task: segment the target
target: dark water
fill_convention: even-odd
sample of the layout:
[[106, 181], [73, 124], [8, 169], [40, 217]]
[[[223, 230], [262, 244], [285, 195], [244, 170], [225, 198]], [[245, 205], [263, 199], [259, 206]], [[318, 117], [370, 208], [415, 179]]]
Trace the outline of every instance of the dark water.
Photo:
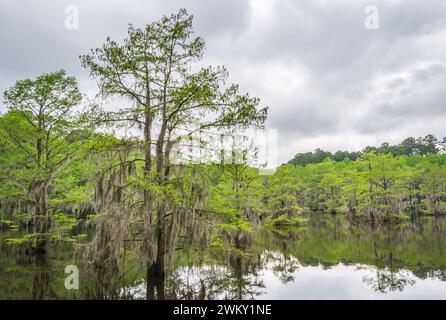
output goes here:
[[[403, 224], [372, 227], [367, 225], [351, 225], [341, 217], [323, 216], [311, 217], [306, 226], [298, 229], [277, 231], [266, 229], [257, 230], [238, 253], [208, 253], [197, 247], [178, 254], [175, 258], [173, 271], [169, 273], [163, 287], [166, 298], [189, 299], [446, 299], [446, 219], [425, 216]], [[45, 261], [37, 261], [12, 247], [0, 243], [0, 299], [41, 299], [92, 298], [91, 290], [99, 289], [94, 280], [84, 278], [80, 272], [80, 290], [67, 290], [64, 285], [65, 276], [64, 270], [67, 265], [75, 264], [72, 245], [68, 243], [55, 246]], [[119, 289], [116, 294], [123, 298], [141, 299], [146, 297], [146, 283], [143, 279], [145, 272], [137, 263], [132, 264], [128, 258], [125, 277], [119, 279]], [[4, 230], [0, 235], [0, 239], [8, 237]]]

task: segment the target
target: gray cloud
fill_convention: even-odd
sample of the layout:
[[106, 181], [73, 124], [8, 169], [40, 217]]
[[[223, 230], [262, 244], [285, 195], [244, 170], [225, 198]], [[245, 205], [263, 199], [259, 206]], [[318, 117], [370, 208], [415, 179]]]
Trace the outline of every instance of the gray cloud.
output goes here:
[[[25, 77], [32, 77], [43, 72], [48, 72], [62, 67], [77, 76], [82, 83], [87, 74], [80, 67], [78, 56], [90, 50], [101, 45], [108, 35], [117, 40], [124, 38], [127, 31], [127, 25], [131, 23], [138, 26], [142, 26], [165, 14], [176, 12], [183, 6], [181, 1], [139, 1], [135, 0], [123, 1], [108, 1], [104, 0], [94, 1], [80, 0], [76, 1], [26, 0], [19, 3], [9, 0], [4, 0], [0, 5], [0, 43], [2, 47], [0, 51], [0, 87], [2, 91], [16, 80]], [[197, 33], [205, 38], [231, 33], [241, 33], [249, 18], [249, 8], [248, 3], [234, 0], [220, 2], [217, 6], [204, 1], [194, 0], [187, 3], [187, 7], [195, 16], [195, 28]], [[65, 8], [69, 5], [76, 5], [79, 9], [79, 30], [65, 30], [64, 22], [66, 17]]]
[[[76, 76], [85, 92], [91, 93], [96, 90], [86, 71], [81, 69], [78, 56], [101, 44], [107, 35], [118, 40], [125, 36], [128, 23], [143, 25], [159, 17], [185, 7], [195, 16], [195, 31], [207, 41], [205, 63], [225, 64], [231, 72], [231, 81], [240, 83], [243, 89], [260, 98], [262, 102], [270, 107], [268, 125], [279, 130], [279, 161], [285, 161], [296, 153], [319, 147], [330, 149], [356, 149], [385, 140], [395, 142], [409, 135], [424, 135], [431, 132], [440, 136], [446, 135], [444, 130], [446, 91], [442, 88], [446, 75], [446, 5], [443, 0], [377, 0], [372, 2], [380, 9], [380, 29], [371, 31], [364, 28], [364, 8], [371, 3], [367, 0], [343, 0], [335, 1], [313, 0], [283, 0], [217, 1], [193, 0], [141, 1], [133, 0], [69, 1], [31, 0], [23, 1], [3, 0], [0, 5], [0, 87], [1, 92], [16, 80], [61, 68]], [[67, 4], [78, 5], [80, 12], [80, 30], [68, 32], [64, 27], [64, 10]]]
[[[443, 65], [434, 64], [423, 68], [417, 69], [407, 75], [406, 78], [398, 78], [389, 81], [389, 83], [386, 87], [388, 91], [383, 94], [378, 100], [379, 104], [375, 105], [362, 115], [362, 119], [360, 119], [356, 125], [358, 131], [366, 133], [370, 132], [378, 134], [382, 130], [384, 130], [410, 124], [421, 119], [426, 123], [426, 127], [429, 129], [429, 124], [432, 118], [440, 118], [446, 116], [446, 91], [443, 86], [446, 81], [446, 67]], [[374, 121], [369, 121], [372, 119], [377, 119]]]

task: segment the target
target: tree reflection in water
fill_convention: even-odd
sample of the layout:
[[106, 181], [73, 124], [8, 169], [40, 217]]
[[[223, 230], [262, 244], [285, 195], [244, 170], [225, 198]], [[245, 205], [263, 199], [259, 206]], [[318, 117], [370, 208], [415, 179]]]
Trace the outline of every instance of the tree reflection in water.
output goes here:
[[[264, 285], [259, 273], [263, 265], [259, 256], [257, 259], [250, 258], [237, 254], [233, 254], [228, 259], [228, 264], [225, 266], [217, 264], [207, 264], [199, 266], [193, 265], [179, 268], [170, 274], [166, 279], [163, 294], [161, 298], [174, 299], [194, 300], [217, 299], [226, 299], [230, 300], [237, 299], [253, 299], [262, 294], [262, 290]], [[149, 299], [155, 296], [148, 297]]]
[[[172, 299], [256, 299], [268, 293], [266, 280], [274, 282], [273, 287], [291, 285], [297, 290], [306, 277], [332, 272], [335, 281], [339, 271], [354, 286], [360, 287], [355, 272], [362, 280], [362, 288], [370, 288], [373, 292], [384, 294], [404, 291], [406, 287], [414, 286], [418, 280], [429, 279], [444, 281], [446, 272], [446, 254], [442, 249], [446, 234], [444, 219], [423, 219], [400, 225], [374, 226], [353, 223], [339, 216], [312, 219], [306, 227], [293, 230], [257, 230], [253, 237], [238, 254], [219, 255], [207, 260], [208, 256], [202, 252], [197, 256], [188, 256], [187, 263], [179, 266], [167, 275], [166, 281], [159, 285], [163, 290], [161, 298]], [[147, 295], [150, 299], [159, 297]]]
[[394, 271], [387, 269], [379, 270], [379, 269], [375, 271], [375, 276], [364, 276], [363, 281], [372, 288], [377, 291], [384, 293], [395, 291], [403, 291], [406, 286], [414, 285], [416, 281], [411, 273], [405, 270], [398, 271]]
[[[404, 293], [409, 291], [422, 298], [446, 292], [446, 251], [444, 247], [446, 239], [446, 219], [431, 217], [418, 218], [403, 225], [370, 226], [362, 224], [353, 224], [341, 217], [329, 217], [324, 218], [314, 217], [304, 228], [285, 230], [271, 230], [263, 228], [254, 231], [250, 240], [245, 243], [242, 249], [216, 253], [209, 252], [198, 246], [190, 246], [188, 251], [178, 251], [164, 279], [146, 279], [144, 267], [128, 254], [125, 264], [117, 263], [113, 269], [107, 264], [88, 272], [74, 258], [68, 246], [55, 246], [47, 260], [38, 260], [36, 256], [30, 257], [15, 248], [0, 243], [0, 298], [39, 299], [79, 298], [100, 299], [255, 299], [266, 297], [290, 298], [285, 293], [294, 297], [308, 297], [307, 292], [316, 298], [349, 297], [355, 298], [355, 293], [360, 292], [362, 297], [405, 297]], [[64, 267], [74, 263], [80, 267], [80, 290], [76, 292], [67, 291], [64, 287]], [[346, 291], [332, 293], [331, 288], [342, 289], [347, 285]], [[416, 289], [419, 282], [423, 285], [423, 290]], [[120, 269], [118, 273], [111, 271]]]

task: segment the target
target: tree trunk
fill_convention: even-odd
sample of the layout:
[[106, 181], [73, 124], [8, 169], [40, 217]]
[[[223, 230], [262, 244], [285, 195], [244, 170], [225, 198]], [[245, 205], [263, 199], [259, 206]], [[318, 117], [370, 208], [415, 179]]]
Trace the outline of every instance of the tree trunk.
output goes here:
[[164, 291], [165, 273], [165, 243], [164, 222], [165, 216], [163, 207], [160, 207], [158, 211], [157, 223], [156, 230], [156, 236], [157, 250], [156, 259], [148, 263], [147, 274], [147, 299], [152, 301], [155, 297], [155, 288], [156, 290], [158, 299], [161, 300], [165, 299]]
[[46, 182], [40, 182], [37, 187], [36, 196], [36, 209], [35, 213], [36, 217], [36, 221], [35, 232], [39, 234], [36, 240], [36, 244], [35, 253], [40, 254], [45, 254], [47, 250], [47, 237], [46, 233], [48, 233], [49, 229], [49, 224], [47, 212], [46, 196], [47, 192]]
[[[152, 261], [153, 255], [152, 232], [152, 204], [150, 192], [147, 190], [143, 190], [143, 207], [144, 213], [146, 217], [145, 226], [145, 237], [146, 245], [142, 247], [147, 251], [147, 268]], [[144, 130], [145, 146], [144, 155], [145, 161], [144, 176], [146, 181], [150, 181], [151, 177], [152, 160], [151, 157], [151, 128], [153, 117], [152, 113], [149, 111], [145, 111], [145, 125]]]
[[164, 206], [161, 206], [158, 212], [157, 228], [156, 232], [157, 250], [157, 254], [155, 264], [155, 274], [158, 276], [164, 276], [165, 270], [165, 256], [166, 250], [165, 246], [166, 242], [165, 223], [165, 217]]
[[[165, 208], [164, 204], [160, 204], [157, 209], [156, 230], [155, 234], [157, 247], [156, 258], [153, 262], [149, 264], [148, 271], [148, 277], [164, 278], [165, 274], [165, 252], [166, 254], [165, 245], [166, 241], [165, 228]], [[156, 153], [157, 177], [156, 182], [160, 185], [164, 182], [166, 177], [164, 175], [165, 170], [164, 161], [164, 142], [166, 131], [166, 123], [164, 122], [161, 128], [158, 138], [156, 146]]]

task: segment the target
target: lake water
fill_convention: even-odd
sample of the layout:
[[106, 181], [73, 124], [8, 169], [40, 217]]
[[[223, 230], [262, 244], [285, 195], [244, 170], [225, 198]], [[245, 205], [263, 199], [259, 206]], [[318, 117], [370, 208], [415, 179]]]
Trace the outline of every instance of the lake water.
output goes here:
[[[179, 253], [175, 258], [173, 271], [169, 273], [163, 287], [166, 298], [189, 299], [446, 299], [446, 222], [444, 218], [427, 217], [417, 218], [403, 224], [371, 227], [367, 225], [351, 225], [342, 217], [313, 215], [305, 226], [296, 230], [276, 231], [263, 228], [255, 232], [241, 253], [235, 254], [214, 253], [208, 254], [198, 248]], [[11, 246], [4, 244], [2, 240], [11, 235], [7, 231], [0, 232], [0, 299], [37, 299], [98, 298], [92, 291], [98, 287], [94, 280], [86, 280], [80, 271], [80, 289], [67, 291], [64, 286], [66, 265], [75, 264], [72, 245], [67, 243], [54, 246], [45, 261], [37, 261]], [[120, 298], [142, 299], [146, 297], [146, 283], [143, 279], [144, 271], [135, 264], [126, 274], [118, 291]]]

